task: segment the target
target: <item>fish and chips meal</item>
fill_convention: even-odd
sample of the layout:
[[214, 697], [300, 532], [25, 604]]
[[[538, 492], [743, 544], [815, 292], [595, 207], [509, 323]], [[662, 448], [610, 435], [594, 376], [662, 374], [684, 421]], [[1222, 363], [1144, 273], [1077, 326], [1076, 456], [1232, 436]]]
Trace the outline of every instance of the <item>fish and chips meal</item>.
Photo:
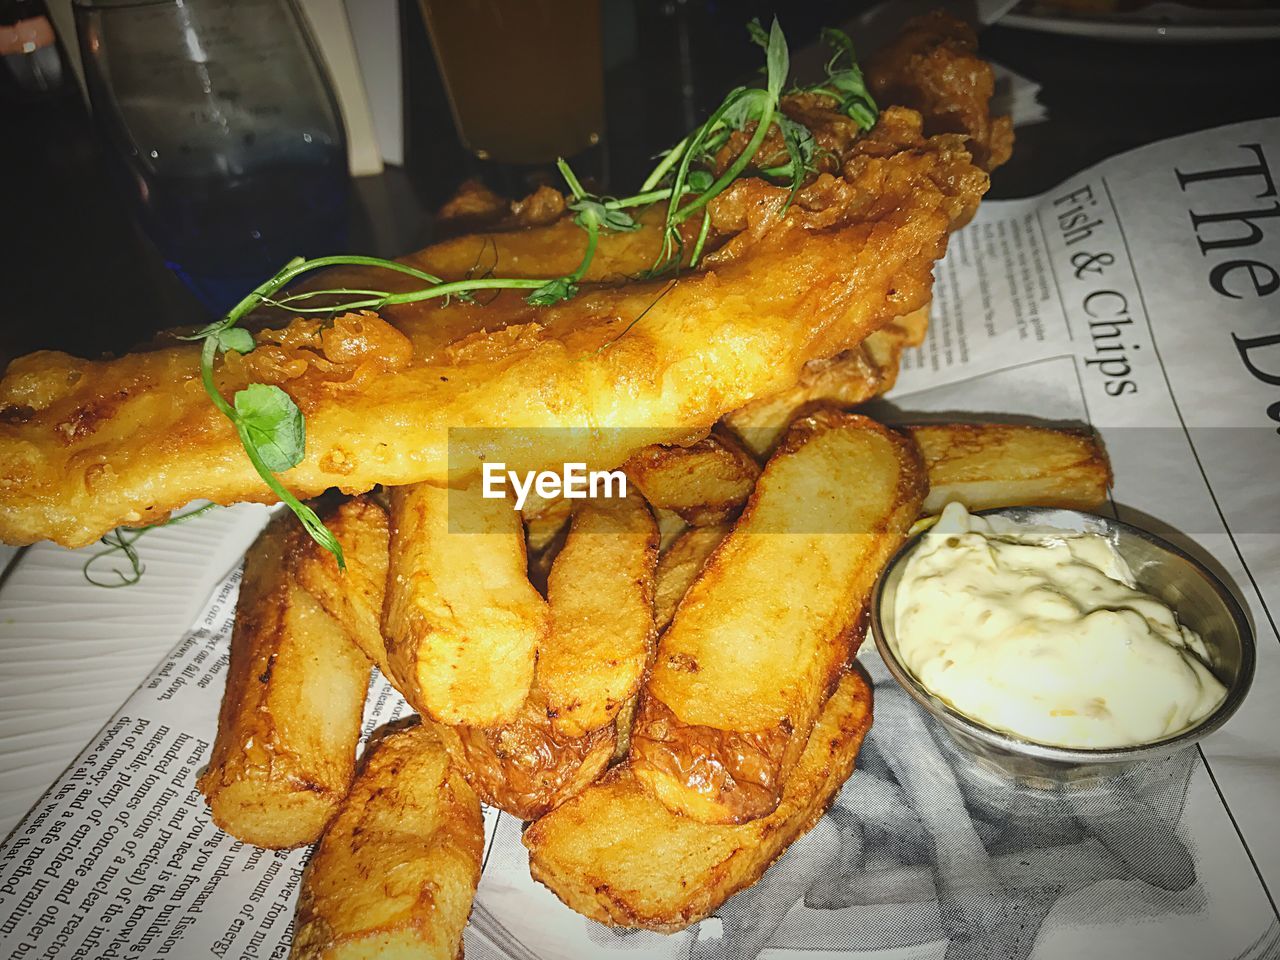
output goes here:
[[[1101, 504], [1111, 476], [1097, 439], [1075, 431], [1001, 424], [947, 423], [899, 431], [834, 406], [792, 423], [734, 521], [686, 528], [658, 555], [657, 521], [642, 497], [578, 502], [565, 522], [569, 534], [542, 549], [552, 553], [535, 669], [517, 711], [492, 723], [459, 723], [449, 720], [474, 702], [468, 685], [443, 686], [431, 699], [412, 678], [433, 664], [432, 653], [403, 666], [387, 655], [391, 640], [369, 626], [373, 611], [413, 585], [386, 577], [393, 511], [367, 494], [317, 508], [345, 549], [345, 573], [288, 512], [276, 517], [249, 551], [232, 643], [230, 672], [212, 761], [201, 782], [217, 825], [237, 837], [274, 848], [321, 841], [303, 884], [296, 957], [346, 957], [338, 938], [404, 937], [413, 920], [405, 891], [369, 894], [407, 851], [379, 837], [381, 818], [396, 815], [413, 854], [406, 872], [416, 878], [443, 838], [469, 834], [484, 802], [531, 823], [524, 835], [533, 875], [576, 911], [606, 924], [671, 932], [709, 915], [729, 896], [751, 883], [822, 815], [849, 774], [871, 719], [871, 690], [854, 660], [865, 631], [865, 611], [875, 579], [917, 519], [934, 478], [970, 509], [1043, 502], [1085, 509]], [[481, 540], [494, 559], [496, 590], [507, 596], [512, 567], [527, 560], [528, 540], [521, 531], [451, 532], [446, 528], [414, 534], [425, 555], [413, 578], [428, 578], [441, 595], [465, 597], [479, 568], [437, 548], [438, 540]], [[398, 731], [353, 763], [366, 682], [371, 668], [381, 669], [421, 716], [412, 732]], [[454, 897], [475, 887], [450, 845], [435, 883], [456, 883], [438, 909], [441, 923], [458, 930]], [[435, 608], [447, 637], [488, 631], [492, 611], [462, 604]], [[384, 754], [406, 752], [417, 739], [415, 762], [431, 771], [421, 792], [389, 774]], [[465, 676], [494, 653], [489, 646], [462, 644], [442, 662]], [[367, 845], [352, 842], [352, 820], [368, 825]], [[421, 950], [439, 933], [434, 921], [422, 929]], [[335, 635], [348, 638], [344, 656], [329, 651]], [[712, 472], [717, 465], [695, 453], [695, 463]], [[928, 457], [913, 437], [929, 433]], [[461, 779], [442, 791], [450, 769]]]
[[[633, 205], [587, 193], [565, 164], [567, 195], [547, 188], [509, 205], [471, 184], [443, 212], [445, 239], [394, 264], [353, 257], [290, 266], [217, 324], [165, 336], [140, 353], [93, 361], [45, 351], [13, 362], [0, 385], [0, 540], [85, 546], [119, 525], [153, 525], [192, 501], [286, 503], [247, 553], [215, 746], [199, 783], [217, 826], [245, 842], [275, 849], [317, 844], [300, 885], [292, 957], [458, 957], [484, 849], [482, 803], [523, 819], [531, 873], [573, 910], [607, 925], [672, 932], [710, 915], [816, 824], [850, 774], [873, 716], [870, 685], [855, 661], [876, 579], [917, 522], [947, 505], [1099, 507], [1112, 477], [1100, 442], [1088, 432], [1044, 426], [946, 422], [892, 427], [853, 409], [892, 387], [902, 354], [925, 338], [933, 270], [952, 232], [969, 220], [1013, 142], [1008, 118], [989, 116], [992, 76], [967, 26], [935, 14], [914, 22], [861, 73], [842, 34], [824, 84], [788, 88], [781, 32], [752, 31], [770, 60], [766, 87], [736, 89], [710, 121], [662, 158]], [[515, 502], [485, 493], [486, 463], [524, 475], [573, 462], [626, 475], [624, 496], [532, 495]], [[366, 690], [376, 668], [417, 714], [376, 732], [357, 758]], [[323, 271], [284, 292], [306, 267]]]

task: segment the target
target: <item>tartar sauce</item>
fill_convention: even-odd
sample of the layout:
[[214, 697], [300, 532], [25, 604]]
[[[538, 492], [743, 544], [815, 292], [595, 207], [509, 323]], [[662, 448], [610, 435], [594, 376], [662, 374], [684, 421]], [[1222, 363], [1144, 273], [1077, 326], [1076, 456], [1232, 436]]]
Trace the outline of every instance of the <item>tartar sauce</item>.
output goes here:
[[1226, 696], [1225, 686], [1206, 668], [1208, 654], [1200, 635], [1180, 624], [1168, 605], [1136, 588], [1131, 570], [1109, 541], [1100, 535], [1018, 526], [1004, 519], [971, 516], [962, 505], [952, 502], [910, 555], [896, 594], [894, 649], [899, 659], [925, 687], [963, 713], [985, 725], [1041, 743], [1076, 748], [1104, 748], [1148, 743], [1182, 731], [1211, 712]]

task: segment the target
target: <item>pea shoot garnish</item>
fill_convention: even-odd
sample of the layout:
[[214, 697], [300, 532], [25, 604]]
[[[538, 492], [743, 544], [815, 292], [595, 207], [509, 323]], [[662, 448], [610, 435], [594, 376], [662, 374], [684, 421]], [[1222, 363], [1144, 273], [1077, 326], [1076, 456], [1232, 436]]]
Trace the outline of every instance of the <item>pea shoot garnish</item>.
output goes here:
[[[104, 548], [91, 555], [83, 564], [82, 571], [84, 578], [93, 585], [108, 588], [130, 586], [140, 581], [145, 569], [135, 545], [138, 539], [147, 532], [164, 526], [175, 525], [202, 515], [215, 508], [215, 504], [209, 503], [183, 514], [174, 516], [162, 523], [144, 527], [119, 527], [102, 537], [101, 542]], [[122, 557], [129, 567], [112, 566], [107, 569], [119, 579], [107, 580], [98, 579], [96, 569], [118, 555]]]
[[[661, 243], [656, 259], [644, 276], [654, 278], [698, 266], [710, 234], [710, 203], [748, 171], [772, 129], [777, 128], [787, 160], [754, 173], [789, 184], [792, 198], [815, 169], [817, 149], [812, 131], [783, 114], [781, 106], [789, 70], [789, 53], [782, 30], [775, 19], [768, 32], [755, 20], [748, 27], [751, 39], [765, 50], [764, 87], [740, 87], [730, 92], [704, 123], [663, 155], [636, 194], [618, 199], [589, 193], [563, 158], [557, 165], [571, 195], [566, 207], [587, 237], [582, 259], [570, 274], [540, 279], [479, 276], [449, 281], [395, 261], [363, 256], [332, 256], [310, 259], [296, 258], [246, 296], [222, 318], [185, 339], [202, 341], [200, 370], [203, 386], [217, 409], [230, 420], [253, 467], [273, 493], [294, 512], [310, 535], [345, 567], [341, 545], [313, 511], [286, 488], [279, 475], [301, 463], [306, 453], [305, 417], [294, 401], [280, 386], [252, 382], [228, 399], [220, 391], [215, 376], [216, 359], [230, 350], [243, 355], [255, 349], [253, 334], [238, 324], [260, 306], [280, 307], [298, 314], [332, 314], [433, 300], [473, 300], [479, 291], [526, 290], [525, 300], [533, 306], [551, 306], [575, 297], [593, 261], [602, 235], [641, 229], [632, 211], [665, 203]], [[875, 123], [876, 108], [857, 65], [849, 38], [839, 31], [825, 30], [822, 37], [835, 49], [823, 83], [797, 91], [821, 94], [836, 100], [839, 109], [865, 130]], [[286, 288], [303, 274], [331, 267], [352, 265], [379, 268], [409, 276], [423, 285], [410, 291], [340, 288], [285, 294]], [[745, 145], [717, 175], [716, 158], [736, 132], [747, 136]], [[142, 573], [123, 527], [113, 547], [135, 558], [135, 573]], [[648, 308], [623, 329], [624, 335], [648, 312]], [[659, 294], [655, 303], [674, 287], [673, 279]], [[684, 225], [696, 217], [698, 226], [685, 231]]]

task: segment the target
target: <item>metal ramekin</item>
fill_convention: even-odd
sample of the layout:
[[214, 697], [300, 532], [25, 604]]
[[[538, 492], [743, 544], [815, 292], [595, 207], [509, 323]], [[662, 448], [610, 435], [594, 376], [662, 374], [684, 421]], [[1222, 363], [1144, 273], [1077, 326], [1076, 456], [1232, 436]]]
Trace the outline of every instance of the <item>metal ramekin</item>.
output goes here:
[[1229, 690], [1222, 704], [1193, 727], [1165, 739], [1137, 746], [1103, 749], [1076, 749], [1039, 744], [986, 726], [959, 712], [927, 690], [898, 659], [890, 642], [895, 626], [896, 591], [908, 557], [928, 530], [913, 535], [890, 561], [874, 589], [870, 624], [881, 657], [896, 680], [981, 765], [1030, 787], [1057, 788], [1066, 785], [1080, 785], [1122, 773], [1131, 764], [1166, 757], [1193, 745], [1223, 725], [1238, 708], [1250, 688], [1255, 668], [1255, 641], [1249, 621], [1234, 595], [1209, 569], [1177, 547], [1148, 532], [1117, 520], [1077, 511], [1051, 508], [1020, 507], [978, 511], [974, 515], [1003, 517], [1017, 524], [1030, 524], [1106, 536], [1129, 565], [1140, 588], [1172, 606], [1181, 622], [1201, 635], [1210, 654], [1210, 668]]

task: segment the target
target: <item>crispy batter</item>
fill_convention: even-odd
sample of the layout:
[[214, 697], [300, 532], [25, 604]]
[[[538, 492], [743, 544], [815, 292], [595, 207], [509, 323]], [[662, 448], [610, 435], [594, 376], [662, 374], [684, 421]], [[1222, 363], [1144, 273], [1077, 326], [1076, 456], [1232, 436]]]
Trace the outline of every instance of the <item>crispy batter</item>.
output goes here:
[[723, 417], [723, 424], [757, 457], [767, 457], [777, 445], [791, 422], [825, 407], [853, 407], [891, 389], [896, 381], [902, 349], [907, 346], [919, 346], [928, 328], [928, 304], [895, 320], [871, 334], [859, 344], [829, 359], [812, 360], [805, 364], [796, 383], [779, 393], [757, 399]]
[[896, 39], [870, 60], [866, 73], [870, 88], [880, 102], [900, 104], [920, 111], [926, 117], [926, 133], [960, 133], [966, 135], [976, 162], [989, 172], [1007, 161], [1012, 151], [1013, 133], [1010, 117], [990, 117], [989, 103], [994, 90], [994, 74], [989, 64], [977, 55], [977, 37], [971, 27], [947, 13], [936, 11], [909, 21]]
[[866, 600], [881, 568], [917, 516], [927, 488], [922, 464], [914, 443], [863, 417], [827, 410], [793, 425], [777, 454], [768, 462], [743, 516], [705, 564], [664, 635], [631, 737], [631, 765], [637, 776], [669, 809], [706, 823], [740, 823], [767, 815], [778, 803], [787, 775], [799, 758], [826, 696], [860, 640]]
[[530, 872], [572, 909], [602, 924], [674, 932], [710, 915], [732, 894], [755, 882], [787, 847], [816, 823], [848, 776], [871, 720], [871, 692], [860, 673], [845, 674], [823, 709], [796, 768], [786, 779], [781, 801], [769, 816], [741, 825], [707, 825], [672, 813], [643, 788], [624, 765], [528, 828], [523, 839], [530, 852]]
[[627, 475], [653, 506], [674, 511], [690, 524], [697, 526], [721, 523], [738, 512], [749, 496], [760, 473], [760, 466], [736, 441], [721, 432], [686, 446], [649, 446], [631, 457], [624, 465]]
[[290, 513], [274, 519], [247, 553], [232, 636], [226, 686], [219, 714], [218, 731], [208, 766], [198, 783], [217, 826], [241, 840], [264, 847], [285, 848], [314, 842], [336, 811], [351, 783], [370, 666], [340, 627], [296, 581], [288, 559], [308, 537]]
[[301, 882], [290, 957], [294, 960], [358, 960], [375, 957], [456, 960], [462, 955], [462, 936], [480, 874], [485, 830], [479, 801], [442, 747], [434, 728], [411, 719], [379, 730], [367, 750], [350, 794], [312, 855]]
[[519, 515], [507, 500], [484, 498], [479, 486], [457, 490], [420, 484], [391, 490], [390, 557], [382, 623], [391, 679], [414, 707], [442, 723], [481, 725], [501, 724], [516, 717], [532, 685], [536, 652], [548, 632], [548, 605], [529, 582], [524, 540]]
[[[783, 217], [790, 191], [753, 178], [739, 181], [712, 203], [711, 255], [673, 284], [665, 280], [596, 284], [556, 307], [530, 307], [514, 292], [485, 303], [419, 304], [385, 308], [385, 318], [347, 314], [328, 326], [306, 319], [260, 334], [258, 349], [218, 360], [217, 383], [228, 397], [251, 381], [280, 385], [307, 416], [307, 457], [282, 479], [297, 494], [310, 497], [334, 485], [348, 493], [427, 480], [459, 484], [477, 474], [484, 456], [523, 472], [584, 459], [591, 469], [613, 468], [650, 443], [688, 443], [705, 434], [721, 415], [793, 384], [807, 360], [833, 356], [929, 298], [932, 263], [942, 254], [948, 230], [973, 212], [989, 180], [972, 162], [960, 135], [923, 138], [919, 113], [888, 107], [871, 133], [851, 144], [836, 174], [823, 174], [801, 190]], [[274, 499], [245, 457], [230, 423], [207, 402], [198, 379], [197, 347], [177, 344], [112, 360], [86, 361], [47, 351], [13, 361], [0, 387], [0, 539], [17, 544], [47, 538], [72, 547], [87, 544], [116, 525], [152, 522], [200, 496], [220, 503]], [[583, 231], [564, 218], [550, 225], [446, 241], [407, 259], [447, 277], [472, 272], [484, 250], [496, 250], [495, 273], [546, 276], [570, 270], [582, 255]], [[652, 227], [608, 238], [588, 279], [601, 281], [647, 259], [658, 239]], [[518, 430], [488, 430], [447, 447], [450, 426], [479, 428], [594, 427], [589, 452], [573, 430], [550, 431], [535, 445]], [[409, 280], [349, 270], [324, 282], [393, 287]], [[617, 338], [643, 312], [643, 320]]]
[[951, 500], [959, 501], [972, 511], [1006, 506], [1035, 505], [1094, 511], [1105, 502], [1112, 478], [1108, 459], [1097, 436], [1091, 432], [1005, 424], [956, 423], [913, 426], [907, 428], [920, 448], [928, 470], [930, 491], [924, 505], [925, 513], [937, 513]]
[[578, 737], [611, 724], [622, 704], [639, 690], [655, 648], [653, 588], [658, 546], [658, 527], [645, 501], [634, 493], [629, 497], [586, 500], [575, 509], [571, 530], [552, 567], [547, 588], [552, 627], [538, 651], [537, 682], [547, 700], [547, 710], [556, 731]]

